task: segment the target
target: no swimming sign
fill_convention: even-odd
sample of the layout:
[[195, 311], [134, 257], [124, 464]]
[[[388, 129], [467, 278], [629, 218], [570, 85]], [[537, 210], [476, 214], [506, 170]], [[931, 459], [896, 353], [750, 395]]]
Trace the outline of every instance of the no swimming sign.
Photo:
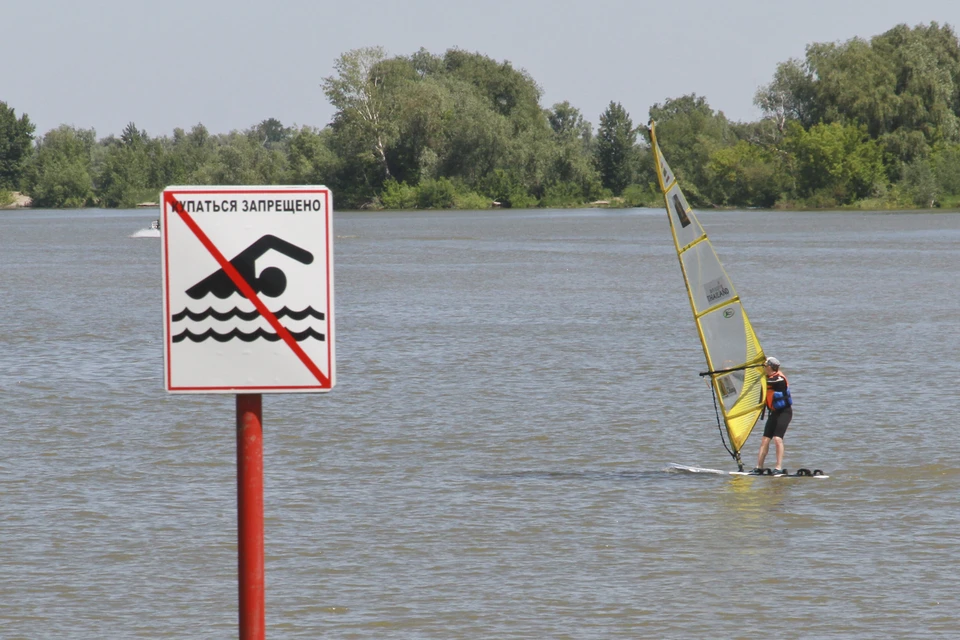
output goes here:
[[168, 187], [161, 200], [165, 388], [174, 393], [328, 392], [335, 384], [332, 194], [323, 186], [246, 186], [242, 187]]

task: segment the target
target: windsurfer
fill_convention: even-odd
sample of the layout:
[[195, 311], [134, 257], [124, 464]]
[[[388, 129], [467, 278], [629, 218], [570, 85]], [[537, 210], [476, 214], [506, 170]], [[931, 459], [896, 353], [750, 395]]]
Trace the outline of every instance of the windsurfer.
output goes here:
[[758, 455], [758, 463], [754, 473], [759, 474], [763, 473], [765, 459], [771, 439], [774, 443], [776, 454], [776, 466], [772, 474], [779, 475], [786, 473], [783, 467], [784, 446], [783, 439], [786, 430], [792, 418], [792, 400], [787, 380], [780, 370], [780, 363], [778, 359], [769, 356], [764, 363], [764, 371], [767, 378], [767, 386], [766, 409], [768, 415]]

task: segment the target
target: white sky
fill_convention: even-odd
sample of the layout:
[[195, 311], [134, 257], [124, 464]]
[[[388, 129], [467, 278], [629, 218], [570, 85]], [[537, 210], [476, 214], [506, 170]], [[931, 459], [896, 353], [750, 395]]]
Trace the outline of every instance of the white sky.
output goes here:
[[526, 69], [542, 87], [544, 108], [566, 99], [595, 124], [611, 100], [621, 103], [637, 124], [646, 120], [651, 105], [694, 92], [706, 98], [711, 107], [734, 120], [751, 121], [760, 117], [752, 102], [756, 88], [771, 81], [777, 63], [803, 55], [808, 44], [871, 37], [902, 23], [913, 26], [934, 21], [960, 28], [960, 0], [337, 0], [274, 0], [265, 3], [216, 0], [0, 0], [0, 100], [30, 117], [40, 135], [62, 124], [95, 129], [99, 137], [119, 133], [130, 120], [153, 137], [202, 123], [214, 134], [247, 128], [273, 116], [285, 124], [325, 126], [334, 114], [320, 86], [339, 54], [364, 46], [382, 45], [390, 56], [412, 54], [422, 47], [437, 55], [454, 46]]

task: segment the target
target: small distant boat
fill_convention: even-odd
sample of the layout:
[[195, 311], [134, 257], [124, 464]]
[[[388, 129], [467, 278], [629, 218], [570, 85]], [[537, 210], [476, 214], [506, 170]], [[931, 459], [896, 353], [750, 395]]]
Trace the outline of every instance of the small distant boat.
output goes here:
[[161, 234], [160, 219], [151, 221], [149, 229], [140, 229], [129, 237], [134, 238], [160, 238]]

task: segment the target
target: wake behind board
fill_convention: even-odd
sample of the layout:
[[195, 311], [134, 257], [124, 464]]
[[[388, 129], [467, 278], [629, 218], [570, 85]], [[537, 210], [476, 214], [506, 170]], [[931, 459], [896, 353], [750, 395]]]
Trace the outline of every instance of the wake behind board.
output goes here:
[[802, 469], [796, 472], [779, 475], [766, 474], [762, 475], [755, 474], [747, 471], [729, 471], [698, 467], [677, 464], [672, 462], [668, 468], [669, 471], [702, 474], [731, 475], [752, 477], [777, 478], [819, 478], [823, 479], [831, 477], [818, 470], [814, 470]]

